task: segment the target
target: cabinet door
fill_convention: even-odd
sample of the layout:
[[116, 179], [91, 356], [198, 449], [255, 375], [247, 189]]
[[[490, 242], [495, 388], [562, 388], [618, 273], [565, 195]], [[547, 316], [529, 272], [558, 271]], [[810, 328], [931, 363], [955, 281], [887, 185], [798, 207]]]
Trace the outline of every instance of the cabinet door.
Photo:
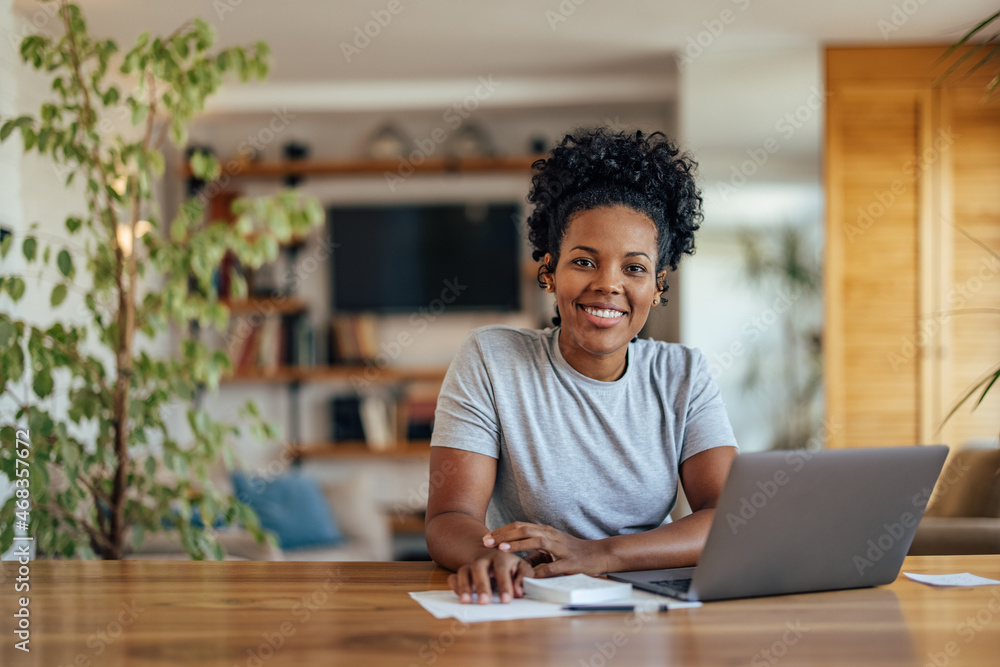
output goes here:
[[[925, 315], [925, 328], [936, 332], [941, 341], [935, 361], [941, 365], [939, 381], [942, 391], [928, 407], [934, 423], [927, 428], [935, 430], [957, 399], [968, 392], [969, 388], [1000, 363], [1000, 259], [995, 256], [1000, 253], [1000, 98], [984, 104], [982, 87], [943, 88], [940, 93], [940, 127], [953, 141], [946, 159], [942, 164], [942, 235], [938, 243], [943, 256], [936, 298], [940, 304], [940, 315], [932, 312]], [[937, 437], [955, 446], [974, 438], [995, 437], [1000, 430], [1000, 386], [994, 386], [982, 404], [973, 412], [974, 399], [960, 409]]]
[[921, 173], [918, 167], [929, 111], [929, 96], [918, 90], [865, 86], [830, 90], [827, 119], [827, 211], [825, 364], [829, 446], [852, 447], [911, 444], [918, 441], [920, 368], [917, 350], [908, 351], [906, 342], [915, 339], [919, 305], [918, 252]]
[[1000, 430], [1000, 387], [996, 387], [977, 410], [970, 410], [977, 395], [942, 427], [944, 418], [970, 387], [1000, 364], [1000, 261], [994, 253], [1000, 252], [1000, 100], [984, 102], [985, 69], [968, 79], [937, 84], [942, 47], [830, 49], [827, 53], [827, 230], [825, 371], [830, 446], [871, 446], [942, 442], [956, 447], [978, 438], [995, 438]]

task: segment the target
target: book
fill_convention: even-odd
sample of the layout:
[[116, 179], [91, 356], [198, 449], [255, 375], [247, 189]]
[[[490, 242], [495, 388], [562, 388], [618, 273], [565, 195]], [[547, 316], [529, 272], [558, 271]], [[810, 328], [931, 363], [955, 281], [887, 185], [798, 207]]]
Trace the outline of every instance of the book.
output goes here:
[[393, 440], [386, 402], [381, 396], [369, 395], [362, 398], [360, 404], [360, 414], [367, 445], [374, 451], [385, 451], [393, 444]]
[[366, 440], [360, 409], [361, 405], [361, 397], [354, 395], [347, 395], [343, 396], [336, 396], [331, 399], [331, 439], [336, 442], [341, 441], [353, 441]]
[[564, 604], [593, 604], [630, 598], [633, 586], [629, 583], [615, 582], [583, 574], [537, 579], [528, 577], [523, 580], [525, 596], [536, 600]]

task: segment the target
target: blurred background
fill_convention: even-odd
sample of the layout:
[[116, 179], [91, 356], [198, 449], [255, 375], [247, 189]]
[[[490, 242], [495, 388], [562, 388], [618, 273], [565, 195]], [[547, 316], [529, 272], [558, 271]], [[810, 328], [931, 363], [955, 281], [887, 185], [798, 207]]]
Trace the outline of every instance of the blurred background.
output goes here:
[[[532, 160], [576, 127], [602, 125], [624, 130], [664, 131], [696, 158], [706, 219], [696, 240], [697, 250], [669, 280], [668, 307], [655, 309], [643, 335], [702, 349], [721, 388], [738, 441], [745, 452], [825, 442], [822, 378], [823, 307], [825, 47], [950, 44], [997, 8], [993, 0], [844, 0], [835, 3], [792, 0], [625, 1], [571, 0], [510, 0], [502, 3], [387, 0], [355, 1], [174, 0], [168, 3], [85, 0], [82, 4], [92, 32], [128, 46], [143, 29], [166, 35], [189, 18], [201, 17], [215, 29], [219, 46], [266, 40], [274, 55], [267, 82], [225, 86], [191, 128], [189, 144], [246, 163], [216, 199], [223, 215], [225, 196], [265, 194], [289, 183], [317, 197], [328, 211], [329, 223], [252, 280], [257, 297], [281, 294], [300, 345], [294, 359], [252, 360], [253, 351], [231, 350], [244, 378], [205, 400], [221, 415], [236, 416], [237, 405], [252, 397], [294, 444], [333, 451], [338, 440], [351, 441], [350, 377], [326, 374], [327, 381], [301, 382], [254, 371], [289, 365], [325, 368], [348, 363], [424, 370], [385, 389], [391, 402], [406, 402], [409, 416], [394, 416], [393, 427], [409, 441], [427, 437], [417, 417], [436, 390], [435, 377], [471, 328], [492, 323], [547, 327], [554, 305], [539, 289], [522, 227]], [[50, 166], [8, 144], [1, 149], [2, 226], [17, 230], [32, 220], [61, 220], [80, 193], [65, 189]], [[0, 98], [4, 113], [37, 109], [48, 87], [16, 57], [15, 43], [28, 32], [54, 29], [36, 2], [0, 0]], [[448, 303], [443, 278], [420, 289], [401, 289], [431, 269], [392, 254], [433, 242], [428, 218], [450, 217], [484, 233], [448, 232], [451, 254], [478, 252], [467, 291]], [[425, 452], [387, 445], [398, 453], [377, 458], [392, 475], [378, 484], [383, 503], [400, 505], [399, 489], [419, 489]], [[184, 154], [172, 151], [159, 193], [166, 220], [198, 186], [183, 176]], [[357, 456], [315, 457], [315, 465], [341, 477], [373, 463], [355, 450]], [[285, 464], [280, 443], [242, 451], [252, 469]], [[296, 172], [285, 160], [304, 160], [311, 166]], [[369, 450], [383, 448], [367, 434]], [[401, 239], [402, 224], [414, 235]]]

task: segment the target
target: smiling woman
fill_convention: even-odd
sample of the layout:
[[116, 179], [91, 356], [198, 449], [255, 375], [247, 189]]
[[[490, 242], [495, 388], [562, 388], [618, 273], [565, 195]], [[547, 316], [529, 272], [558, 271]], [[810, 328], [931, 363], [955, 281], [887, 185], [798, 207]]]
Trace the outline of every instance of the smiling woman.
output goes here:
[[[494, 588], [504, 603], [523, 594], [523, 578], [694, 565], [706, 540], [714, 508], [737, 447], [718, 389], [701, 352], [684, 346], [635, 338], [666, 289], [666, 271], [694, 250], [693, 238], [701, 220], [701, 198], [693, 178], [694, 164], [659, 133], [626, 135], [601, 129], [567, 136], [548, 158], [536, 162], [529, 201], [536, 205], [528, 222], [540, 287], [556, 295], [555, 327], [539, 331], [498, 325], [472, 331], [453, 361], [441, 389], [432, 440], [431, 477], [447, 480], [429, 490], [426, 529], [428, 548], [436, 563], [456, 571], [448, 580], [463, 602], [489, 603]], [[694, 513], [674, 523], [668, 522], [681, 480]]]

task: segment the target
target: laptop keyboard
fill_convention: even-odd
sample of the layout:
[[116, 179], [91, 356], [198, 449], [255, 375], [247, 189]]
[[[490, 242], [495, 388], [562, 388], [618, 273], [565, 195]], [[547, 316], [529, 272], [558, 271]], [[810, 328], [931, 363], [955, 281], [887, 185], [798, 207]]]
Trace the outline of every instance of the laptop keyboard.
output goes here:
[[676, 597], [686, 597], [692, 582], [692, 578], [685, 578], [681, 579], [669, 579], [650, 582], [650, 585], [655, 586], [662, 589], [662, 593], [668, 595]]

